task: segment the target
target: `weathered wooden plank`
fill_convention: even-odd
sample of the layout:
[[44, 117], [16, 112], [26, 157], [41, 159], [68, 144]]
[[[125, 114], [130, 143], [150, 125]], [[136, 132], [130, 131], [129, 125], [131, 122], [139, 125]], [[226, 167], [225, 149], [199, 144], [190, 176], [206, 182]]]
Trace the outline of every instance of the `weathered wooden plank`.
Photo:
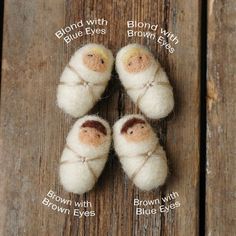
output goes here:
[[[2, 189], [1, 202], [5, 209], [1, 213], [1, 233], [8, 235], [172, 235], [198, 235], [199, 143], [199, 14], [199, 3], [187, 1], [159, 1], [149, 0], [124, 2], [120, 0], [112, 1], [99, 0], [95, 1], [45, 1], [21, 2], [13, 1], [6, 1], [5, 10], [3, 65], [1, 118], [3, 151], [1, 157], [1, 172]], [[168, 119], [152, 123], [158, 133], [167, 152], [171, 170], [167, 185], [160, 190], [144, 193], [135, 188], [125, 176], [113, 151], [102, 175], [94, 190], [87, 194], [80, 196], [66, 193], [59, 184], [57, 172], [58, 164], [68, 130], [75, 120], [63, 114], [55, 105], [56, 87], [61, 73], [69, 58], [77, 48], [88, 42], [103, 43], [115, 53], [123, 46], [132, 42], [142, 43], [148, 46], [164, 66], [174, 87], [176, 103], [175, 111]], [[103, 100], [90, 113], [98, 113], [112, 124], [122, 115], [138, 111], [121, 87], [115, 72]], [[160, 26], [179, 36], [179, 44], [175, 46], [175, 53], [171, 54], [150, 39], [128, 38], [126, 34], [126, 20], [137, 20], [159, 25], [158, 34], [160, 36]], [[60, 28], [83, 19], [105, 18], [109, 23], [107, 35], [86, 36], [67, 44], [55, 37], [54, 32]], [[63, 215], [41, 205], [41, 201], [50, 188], [61, 197], [75, 201], [88, 200], [93, 204], [90, 210], [95, 210], [97, 216], [77, 218], [72, 215]], [[169, 212], [148, 216], [136, 216], [132, 199], [150, 200], [166, 196], [172, 192], [178, 192], [181, 206]]]
[[207, 120], [208, 124], [207, 131], [207, 155], [206, 178], [206, 235], [235, 235], [236, 223], [236, 216], [235, 200], [236, 184], [235, 180], [236, 176], [235, 172], [236, 164], [235, 157], [236, 141], [235, 136], [236, 130], [235, 126], [236, 120], [236, 99], [235, 95], [236, 91], [236, 83], [235, 68], [236, 55], [235, 51], [236, 43], [235, 39], [236, 35], [236, 15], [235, 10], [236, 6], [236, 2], [231, 0], [227, 1], [210, 1], [208, 5], [208, 31], [207, 76], [207, 89], [208, 93], [207, 100]]
[[1, 186], [3, 193], [0, 198], [4, 210], [1, 213], [1, 235], [59, 235], [63, 230], [62, 226], [65, 219], [55, 216], [55, 212], [43, 208], [41, 204], [43, 196], [50, 188], [57, 189], [57, 166], [60, 153], [68, 123], [58, 117], [58, 113], [55, 104], [55, 90], [63, 61], [63, 48], [60, 42], [55, 39], [54, 31], [64, 24], [64, 2], [51, 0], [47, 1], [10, 1], [5, 1], [4, 18], [4, 26], [2, 80], [1, 108], [2, 141], [3, 147], [1, 158]]

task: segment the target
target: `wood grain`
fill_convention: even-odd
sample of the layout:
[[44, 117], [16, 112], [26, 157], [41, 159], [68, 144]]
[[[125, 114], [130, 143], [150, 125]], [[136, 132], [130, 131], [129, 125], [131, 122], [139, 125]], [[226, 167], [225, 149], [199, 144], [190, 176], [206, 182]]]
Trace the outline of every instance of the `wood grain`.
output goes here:
[[235, 39], [236, 35], [236, 24], [235, 20], [236, 16], [235, 10], [236, 6], [236, 2], [232, 0], [226, 1], [210, 1], [208, 8], [208, 48], [207, 61], [208, 65], [207, 84], [208, 95], [207, 98], [207, 121], [208, 125], [207, 134], [207, 155], [206, 178], [206, 235], [210, 236], [235, 235], [236, 229], [236, 202], [235, 198], [236, 186], [235, 175], [236, 163], [235, 159], [236, 141], [235, 135], [236, 131], [236, 96], [236, 85], [235, 66], [236, 56], [235, 51], [236, 43]]
[[[198, 235], [199, 221], [199, 137], [200, 51], [200, 8], [199, 1], [161, 1], [149, 0], [133, 1], [112, 0], [82, 1], [70, 0], [66, 1], [58, 0], [26, 1], [8, 0], [5, 4], [3, 54], [1, 109], [2, 147], [0, 173], [1, 181], [1, 204], [3, 208], [0, 214], [1, 235], [115, 235]], [[65, 115], [57, 108], [55, 103], [56, 89], [60, 75], [73, 52], [79, 47], [88, 42], [101, 43], [112, 49], [114, 55], [122, 46], [135, 42], [147, 45], [159, 60], [166, 70], [174, 89], [176, 104], [173, 114], [163, 121], [151, 121], [167, 153], [170, 167], [170, 175], [166, 185], [162, 188], [148, 193], [142, 192], [133, 186], [124, 174], [113, 150], [104, 171], [95, 188], [87, 194], [80, 196], [66, 193], [59, 184], [57, 171], [60, 155], [63, 149], [68, 130], [75, 120]], [[97, 104], [91, 113], [98, 113], [113, 125], [118, 118], [127, 113], [138, 112], [121, 86], [115, 71], [112, 79], [102, 101]], [[174, 54], [170, 54], [150, 39], [128, 38], [126, 34], [126, 20], [137, 20], [156, 24], [176, 34], [180, 41]], [[55, 31], [80, 19], [84, 20], [104, 17], [109, 21], [108, 34], [104, 36], [86, 36], [67, 45], [55, 37]], [[41, 201], [50, 189], [62, 197], [78, 201], [83, 200], [91, 201], [93, 209], [96, 213], [96, 217], [80, 218], [57, 213], [42, 205]], [[149, 200], [166, 196], [172, 192], [178, 192], [181, 207], [166, 214], [162, 213], [150, 216], [136, 216], [132, 199]]]

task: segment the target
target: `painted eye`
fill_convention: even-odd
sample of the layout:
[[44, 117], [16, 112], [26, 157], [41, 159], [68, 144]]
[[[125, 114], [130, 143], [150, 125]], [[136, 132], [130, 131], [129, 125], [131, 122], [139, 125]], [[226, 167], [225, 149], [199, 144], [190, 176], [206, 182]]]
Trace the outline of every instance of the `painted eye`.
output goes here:
[[139, 59], [142, 59], [142, 56], [140, 56]]
[[130, 131], [129, 134], [133, 134], [133, 131]]
[[86, 128], [85, 130], [83, 130], [84, 133], [88, 133], [87, 132]]
[[100, 134], [97, 134], [97, 137], [100, 138], [101, 137]]
[[142, 124], [141, 128], [143, 129], [144, 127]]
[[131, 66], [132, 65], [131, 61], [129, 64], [128, 62], [128, 66]]
[[90, 57], [93, 57], [93, 54], [89, 54], [86, 56]]
[[104, 60], [102, 59], [100, 60], [102, 64], [104, 64]]

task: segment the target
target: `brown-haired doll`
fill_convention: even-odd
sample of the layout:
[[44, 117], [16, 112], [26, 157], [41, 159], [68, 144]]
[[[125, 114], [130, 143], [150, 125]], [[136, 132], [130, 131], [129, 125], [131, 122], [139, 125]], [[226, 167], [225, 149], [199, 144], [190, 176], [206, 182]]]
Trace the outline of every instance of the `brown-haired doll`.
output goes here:
[[66, 139], [66, 144], [61, 157], [60, 167], [59, 171], [60, 179], [61, 183], [66, 191], [75, 193], [80, 194], [87, 192], [92, 189], [103, 169], [107, 160], [110, 146], [111, 142], [111, 133], [109, 124], [106, 121], [99, 117], [90, 115], [91, 116], [86, 116], [78, 120], [74, 125], [70, 131]]
[[115, 150], [119, 157], [119, 159], [125, 172], [128, 176], [134, 183], [138, 187], [142, 190], [148, 191], [163, 185], [166, 179], [168, 171], [166, 156], [165, 152], [161, 146], [160, 146], [158, 138], [151, 127], [142, 115], [128, 115], [123, 117], [114, 124], [113, 130], [113, 134], [114, 144]]

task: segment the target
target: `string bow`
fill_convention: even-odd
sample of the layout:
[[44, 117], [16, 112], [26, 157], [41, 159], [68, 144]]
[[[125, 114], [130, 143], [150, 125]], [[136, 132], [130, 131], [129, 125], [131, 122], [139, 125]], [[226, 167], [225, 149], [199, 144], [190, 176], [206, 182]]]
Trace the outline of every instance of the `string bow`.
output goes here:
[[169, 81], [157, 81], [157, 76], [156, 76], [159, 71], [160, 67], [159, 66], [154, 74], [153, 78], [141, 86], [139, 87], [133, 88], [135, 87], [127, 87], [126, 90], [128, 91], [139, 90], [143, 90], [143, 91], [138, 97], [136, 101], [136, 105], [139, 106], [140, 106], [141, 99], [144, 97], [148, 90], [156, 84], [156, 85], [160, 85], [165, 86], [171, 89], [172, 89], [171, 85], [170, 85]]
[[66, 148], [68, 149], [75, 154], [77, 159], [75, 160], [65, 160], [60, 162], [60, 165], [69, 164], [71, 164], [80, 162], [86, 165], [88, 169], [94, 178], [95, 183], [96, 182], [98, 178], [95, 173], [91, 166], [90, 167], [89, 162], [100, 159], [105, 159], [104, 155], [103, 157], [98, 157], [90, 158], [79, 155], [76, 151], [74, 151], [67, 143], [65, 147]]
[[88, 90], [92, 97], [92, 101], [95, 102], [97, 99], [95, 95], [93, 90], [93, 86], [104, 86], [108, 83], [107, 82], [95, 83], [85, 80], [75, 68], [69, 64], [66, 67], [72, 71], [76, 75], [79, 80], [78, 82], [74, 82], [70, 83], [62, 81], [60, 83], [61, 85], [72, 86], [80, 86], [80, 85], [84, 86]]

